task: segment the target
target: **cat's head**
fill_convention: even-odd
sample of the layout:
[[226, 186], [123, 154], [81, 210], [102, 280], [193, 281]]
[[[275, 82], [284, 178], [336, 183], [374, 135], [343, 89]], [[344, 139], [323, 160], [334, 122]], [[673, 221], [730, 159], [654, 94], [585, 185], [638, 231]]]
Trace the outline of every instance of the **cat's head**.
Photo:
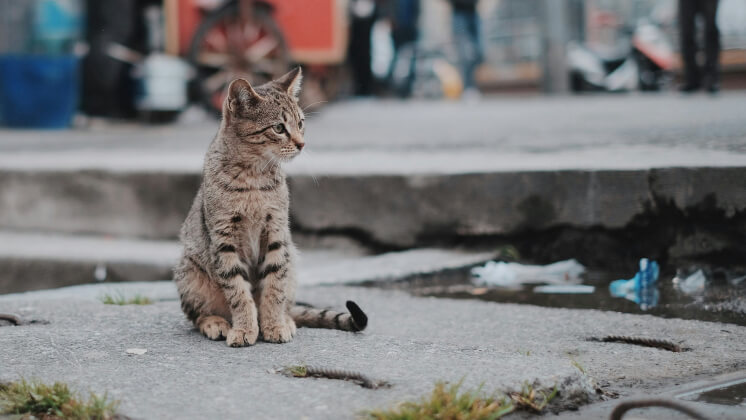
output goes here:
[[245, 79], [236, 79], [230, 85], [223, 106], [223, 117], [224, 131], [232, 143], [232, 148], [239, 153], [281, 161], [287, 161], [298, 155], [304, 146], [304, 114], [298, 103], [298, 97], [302, 76], [299, 66], [278, 79], [253, 88]]

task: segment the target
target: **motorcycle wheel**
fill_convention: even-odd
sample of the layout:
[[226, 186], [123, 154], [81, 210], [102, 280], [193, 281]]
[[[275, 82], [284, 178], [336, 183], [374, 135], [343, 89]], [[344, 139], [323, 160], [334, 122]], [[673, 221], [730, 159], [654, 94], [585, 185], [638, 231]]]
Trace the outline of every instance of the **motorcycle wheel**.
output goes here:
[[282, 31], [272, 16], [272, 8], [268, 4], [254, 1], [250, 19], [242, 18], [238, 1], [230, 1], [223, 6], [207, 14], [193, 36], [189, 50], [188, 59], [196, 70], [196, 77], [192, 87], [193, 97], [203, 104], [206, 109], [219, 116], [221, 112], [227, 86], [233, 79], [241, 77], [246, 79], [253, 85], [262, 84], [280, 76], [290, 69], [289, 51]]

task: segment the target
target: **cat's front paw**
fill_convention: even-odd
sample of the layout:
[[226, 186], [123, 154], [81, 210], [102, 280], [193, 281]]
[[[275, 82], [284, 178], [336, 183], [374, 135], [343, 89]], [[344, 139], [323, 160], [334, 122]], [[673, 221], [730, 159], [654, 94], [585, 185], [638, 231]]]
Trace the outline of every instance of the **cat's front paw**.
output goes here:
[[224, 318], [217, 316], [210, 316], [203, 319], [199, 320], [198, 327], [201, 333], [212, 340], [218, 340], [226, 337], [230, 329], [230, 325]]
[[294, 321], [288, 317], [284, 322], [262, 324], [262, 336], [265, 341], [275, 343], [283, 343], [291, 340], [296, 331], [296, 327]]
[[250, 331], [243, 330], [243, 329], [234, 328], [229, 330], [226, 338], [226, 342], [228, 346], [235, 347], [242, 347], [251, 345], [255, 344], [258, 337], [258, 331], [254, 329]]

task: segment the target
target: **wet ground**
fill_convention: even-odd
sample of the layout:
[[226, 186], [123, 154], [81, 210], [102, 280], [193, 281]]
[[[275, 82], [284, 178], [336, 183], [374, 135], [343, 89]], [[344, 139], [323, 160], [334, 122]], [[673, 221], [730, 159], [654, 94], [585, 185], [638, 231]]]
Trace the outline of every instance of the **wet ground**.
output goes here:
[[[595, 309], [637, 314], [648, 314], [665, 318], [678, 318], [746, 325], [746, 280], [738, 281], [744, 272], [715, 268], [704, 268], [707, 278], [703, 290], [688, 294], [678, 290], [673, 281], [677, 271], [663, 268], [658, 281], [659, 299], [657, 306], [643, 311], [638, 304], [627, 299], [614, 297], [610, 294], [608, 286], [613, 280], [630, 278], [635, 274], [628, 272], [621, 273], [595, 269], [589, 270], [581, 277], [584, 285], [592, 285], [596, 289], [591, 293], [539, 293], [534, 290], [541, 282], [511, 288], [481, 285], [471, 276], [471, 269], [447, 270], [437, 274], [425, 276], [414, 276], [395, 283], [376, 282], [365, 284], [376, 287], [405, 289], [418, 296], [427, 296], [460, 299], [475, 299], [495, 302], [527, 304], [540, 306], [576, 309]], [[694, 272], [691, 267], [687, 272]]]
[[704, 389], [686, 393], [678, 396], [680, 399], [721, 405], [746, 406], [746, 379], [742, 379], [723, 384], [715, 385]]

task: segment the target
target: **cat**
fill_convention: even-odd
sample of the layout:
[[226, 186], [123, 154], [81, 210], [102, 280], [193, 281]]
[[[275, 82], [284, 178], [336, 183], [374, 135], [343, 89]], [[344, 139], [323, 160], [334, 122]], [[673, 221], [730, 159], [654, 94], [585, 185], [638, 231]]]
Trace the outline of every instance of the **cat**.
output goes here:
[[298, 155], [304, 147], [304, 114], [297, 101], [302, 77], [301, 68], [296, 68], [278, 79], [254, 88], [245, 79], [236, 79], [229, 86], [222, 108], [222, 118], [218, 132], [208, 149], [204, 162], [202, 182], [180, 232], [183, 249], [182, 257], [174, 269], [174, 279], [180, 296], [182, 309], [188, 318], [203, 335], [214, 340], [225, 339], [228, 346], [239, 347], [255, 344], [260, 334], [264, 341], [279, 343], [290, 341], [299, 326], [359, 331], [367, 326], [367, 315], [353, 302], [347, 301], [348, 314], [295, 304], [295, 270], [296, 250], [289, 231], [289, 195], [285, 175], [280, 165]]

